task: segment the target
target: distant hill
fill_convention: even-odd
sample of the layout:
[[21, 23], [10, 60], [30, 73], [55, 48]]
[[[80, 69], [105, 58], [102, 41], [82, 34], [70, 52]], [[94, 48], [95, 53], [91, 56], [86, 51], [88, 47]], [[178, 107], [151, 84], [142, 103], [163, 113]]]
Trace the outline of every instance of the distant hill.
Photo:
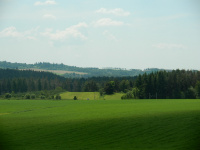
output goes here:
[[0, 61], [0, 68], [7, 69], [5, 68], [13, 69], [28, 70], [43, 71], [52, 72], [61, 75], [65, 77], [77, 78], [84, 77], [84, 78], [91, 77], [100, 77], [105, 76], [112, 77], [135, 76], [146, 73], [148, 74], [152, 72], [156, 72], [165, 69], [151, 68], [143, 70], [137, 69], [133, 69], [127, 70], [123, 68], [106, 68], [102, 69], [96, 68], [84, 68], [80, 67], [72, 66], [65, 65], [61, 63], [62, 64], [57, 64], [45, 62], [41, 62], [33, 64], [19, 63], [13, 63], [5, 61]]
[[64, 77], [54, 74], [50, 72], [38, 71], [28, 70], [24, 70], [8, 69], [10, 68], [4, 69], [0, 68], [0, 80], [5, 79], [10, 79], [25, 78], [30, 79], [30, 78], [34, 79], [35, 78], [39, 79], [40, 77], [40, 79], [44, 78], [50, 80], [58, 79], [59, 80], [64, 81], [65, 79]]

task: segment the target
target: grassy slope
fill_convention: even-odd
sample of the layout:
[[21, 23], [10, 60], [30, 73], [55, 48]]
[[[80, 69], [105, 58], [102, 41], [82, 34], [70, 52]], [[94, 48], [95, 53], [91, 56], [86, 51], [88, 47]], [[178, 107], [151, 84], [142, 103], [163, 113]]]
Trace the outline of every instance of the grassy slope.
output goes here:
[[[75, 97], [73, 96], [77, 96], [79, 98], [77, 99], [83, 100], [87, 100], [89, 98], [91, 100], [103, 100], [102, 96], [100, 99], [99, 95], [99, 92], [66, 92], [61, 94], [62, 99], [66, 99], [70, 100], [71, 98], [71, 100]], [[106, 100], [120, 100], [122, 95], [124, 94], [121, 93], [116, 93], [112, 95], [105, 95], [104, 98]]]
[[28, 69], [20, 69], [23, 70], [31, 70], [38, 71], [51, 72], [59, 75], [63, 75], [68, 73], [69, 74], [76, 73], [74, 74], [85, 75], [89, 73], [80, 72], [72, 71], [56, 70], [50, 70], [40, 69], [30, 68]]
[[170, 149], [178, 149], [182, 150], [187, 149], [199, 150], [200, 128], [200, 100], [148, 100], [116, 101], [60, 101], [6, 101], [2, 100], [0, 103], [0, 122], [1, 144], [6, 149], [61, 149], [132, 149], [136, 149], [140, 150], [145, 149], [159, 150]]

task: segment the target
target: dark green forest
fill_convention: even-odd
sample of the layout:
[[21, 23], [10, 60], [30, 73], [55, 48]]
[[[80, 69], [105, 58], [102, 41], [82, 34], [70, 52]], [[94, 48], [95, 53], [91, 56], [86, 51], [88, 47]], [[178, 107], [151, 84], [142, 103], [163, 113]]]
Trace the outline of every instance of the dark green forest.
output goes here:
[[0, 69], [0, 96], [4, 98], [17, 97], [22, 97], [26, 95], [29, 100], [31, 96], [30, 93], [32, 93], [33, 99], [38, 95], [38, 97], [44, 98], [44, 95], [49, 96], [47, 97], [53, 96], [57, 94], [62, 90], [57, 91], [55, 90], [61, 88], [63, 83], [65, 80], [65, 78], [48, 72], [40, 72], [29, 70], [25, 70], [5, 69]]
[[[61, 76], [48, 72], [41, 72], [29, 70], [6, 69], [5, 69], [0, 69], [0, 94], [10, 93], [12, 92], [16, 93], [21, 92], [30, 92], [35, 91], [50, 90], [54, 90], [59, 87], [67, 91], [78, 92], [85, 91], [83, 92], [88, 92], [99, 91], [100, 88], [104, 88], [104, 86], [107, 82], [111, 81], [115, 81], [116, 85], [117, 84], [126, 80], [130, 82], [128, 83], [133, 86], [134, 81], [137, 77], [103, 77], [81, 78], [65, 78]], [[119, 91], [114, 91], [117, 92]]]
[[117, 93], [121, 92], [125, 94], [121, 99], [176, 99], [195, 98], [199, 98], [200, 94], [200, 72], [198, 71], [174, 70], [170, 72], [164, 71], [157, 71], [149, 74], [145, 73], [145, 74], [133, 77], [102, 77], [80, 78], [65, 78], [61, 76], [48, 72], [36, 71], [28, 70], [6, 69], [0, 69], [0, 95], [2, 96], [8, 93], [22, 93], [42, 91], [50, 91], [58, 89], [61, 89], [65, 91], [76, 92], [90, 92], [99, 91], [100, 95]]
[[146, 75], [148, 74], [139, 75], [134, 83], [134, 88], [133, 88], [127, 92], [124, 96], [125, 99], [130, 98], [149, 99], [147, 98], [160, 99], [191, 99], [200, 98], [200, 72], [198, 71], [174, 70], [170, 72], [162, 71], [161, 71], [153, 73]]

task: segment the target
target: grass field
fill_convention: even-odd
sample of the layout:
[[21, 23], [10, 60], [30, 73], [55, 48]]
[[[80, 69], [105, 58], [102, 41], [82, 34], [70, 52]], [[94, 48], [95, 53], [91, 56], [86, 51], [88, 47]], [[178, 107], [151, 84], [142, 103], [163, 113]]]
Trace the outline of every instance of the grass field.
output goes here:
[[107, 150], [111, 149], [116, 150], [199, 150], [200, 146], [200, 100], [114, 100], [116, 101], [102, 100], [79, 101], [65, 100], [56, 101], [50, 100], [0, 100], [0, 149], [13, 150], [26, 150], [57, 149], [61, 150], [65, 149], [74, 150]]
[[76, 73], [74, 74], [85, 75], [89, 73], [79, 72], [71, 71], [57, 70], [50, 70], [38, 69], [34, 68], [30, 68], [28, 69], [20, 69], [23, 70], [30, 70], [39, 71], [50, 72], [60, 75], [67, 74], [67, 73], [69, 74]]
[[73, 100], [74, 96], [77, 96], [79, 100], [88, 100], [86, 99], [93, 100], [121, 100], [121, 96], [125, 94], [121, 93], [116, 93], [112, 95], [105, 95], [104, 97], [100, 97], [99, 92], [65, 92], [61, 94], [62, 99]]

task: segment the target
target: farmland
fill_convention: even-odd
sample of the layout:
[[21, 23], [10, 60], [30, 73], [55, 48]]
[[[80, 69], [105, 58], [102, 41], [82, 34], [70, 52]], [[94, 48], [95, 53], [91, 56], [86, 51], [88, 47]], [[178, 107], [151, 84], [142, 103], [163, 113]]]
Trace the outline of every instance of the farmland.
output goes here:
[[93, 100], [121, 100], [121, 96], [125, 94], [121, 93], [117, 93], [110, 95], [106, 95], [102, 97], [100, 97], [99, 92], [65, 92], [61, 94], [62, 99], [72, 100], [75, 97], [73, 96], [77, 96], [78, 99], [83, 100], [88, 100], [86, 99]]
[[41, 71], [54, 73], [59, 75], [70, 74], [74, 74], [72, 73], [81, 75], [85, 75], [88, 73], [79, 72], [71, 71], [57, 70], [50, 70], [40, 69], [30, 68], [28, 69], [19, 69], [22, 70], [30, 70], [39, 71], [40, 72]]
[[53, 100], [0, 100], [0, 123], [1, 149], [54, 149], [135, 149], [139, 150], [148, 149], [156, 150], [165, 149], [183, 149], [199, 149], [200, 129], [200, 100], [112, 100], [79, 100], [75, 101], [71, 100], [61, 100], [59, 101]]

